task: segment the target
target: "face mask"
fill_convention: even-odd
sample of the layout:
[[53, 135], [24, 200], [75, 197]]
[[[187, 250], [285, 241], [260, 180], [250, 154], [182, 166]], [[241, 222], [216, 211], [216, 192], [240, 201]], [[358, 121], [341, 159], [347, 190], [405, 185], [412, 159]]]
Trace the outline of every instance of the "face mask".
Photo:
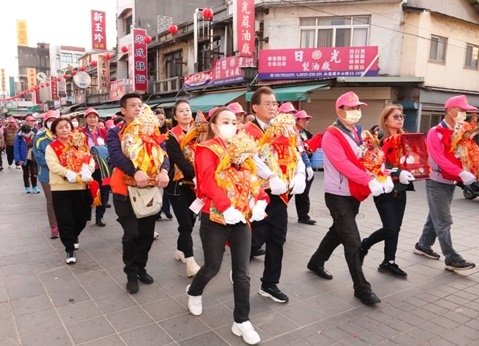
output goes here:
[[236, 133], [237, 132], [237, 128], [236, 125], [230, 124], [226, 124], [228, 125], [219, 125], [217, 126], [219, 134], [219, 135], [222, 139], [227, 141], [233, 137]]
[[78, 128], [79, 125], [78, 120], [74, 120], [76, 119], [72, 120], [71, 121], [71, 122], [73, 126], [75, 129]]
[[353, 124], [357, 123], [361, 118], [362, 115], [361, 110], [347, 110], [345, 120], [350, 123]]
[[458, 111], [455, 120], [456, 123], [461, 123], [465, 121], [467, 116], [467, 113], [462, 111]]

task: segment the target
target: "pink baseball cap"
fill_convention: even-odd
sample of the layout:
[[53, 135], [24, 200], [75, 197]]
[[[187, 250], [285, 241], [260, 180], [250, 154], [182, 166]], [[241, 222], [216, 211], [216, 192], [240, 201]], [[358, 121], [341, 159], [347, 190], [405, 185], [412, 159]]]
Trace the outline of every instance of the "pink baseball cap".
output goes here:
[[306, 111], [302, 110], [300, 111], [299, 111], [294, 115], [296, 120], [301, 119], [311, 119], [312, 117], [307, 114]]
[[227, 109], [236, 114], [241, 114], [246, 115], [247, 113], [243, 108], [238, 102], [233, 102], [235, 103], [231, 103], [226, 106]]
[[89, 116], [87, 115], [94, 113], [92, 114], [96, 114], [99, 118], [99, 114], [98, 111], [93, 108], [94, 107], [90, 107], [84, 112], [84, 116], [87, 117]]
[[216, 106], [214, 107], [208, 111], [207, 118], [205, 119], [209, 121], [213, 115], [220, 107]]
[[52, 118], [55, 119], [59, 117], [59, 113], [53, 110], [50, 110], [45, 113], [44, 113], [43, 117], [43, 121], [45, 122]]
[[367, 104], [359, 101], [359, 98], [354, 92], [350, 91], [338, 97], [336, 101], [336, 109], [338, 109], [342, 107], [342, 106], [351, 107], [360, 106], [364, 105], [367, 106]]
[[460, 95], [449, 98], [444, 105], [445, 110], [446, 109], [456, 107], [468, 111], [475, 111], [478, 109], [477, 108], [468, 104], [467, 97], [464, 95]]
[[278, 112], [281, 113], [296, 113], [297, 111], [294, 107], [291, 102], [286, 102], [282, 104], [281, 105], [278, 109]]
[[107, 129], [109, 129], [115, 126], [114, 121], [111, 119], [107, 120], [105, 123], [105, 127], [106, 125]]

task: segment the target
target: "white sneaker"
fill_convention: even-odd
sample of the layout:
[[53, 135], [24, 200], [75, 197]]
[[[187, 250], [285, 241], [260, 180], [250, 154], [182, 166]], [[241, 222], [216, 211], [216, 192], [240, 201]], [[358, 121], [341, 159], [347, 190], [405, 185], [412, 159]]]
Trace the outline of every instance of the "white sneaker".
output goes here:
[[75, 252], [73, 251], [69, 251], [71, 252], [67, 252], [66, 263], [70, 265], [71, 264], [72, 264], [76, 263], [76, 259]]
[[79, 243], [74, 243], [74, 246], [75, 250], [78, 250], [80, 246]]
[[253, 326], [250, 321], [246, 321], [242, 323], [238, 323], [234, 322], [232, 326], [232, 333], [237, 336], [241, 336], [243, 338], [244, 342], [250, 345], [254, 345], [258, 344], [261, 340], [259, 334], [255, 331]]
[[159, 237], [159, 233], [155, 231], [154, 234], [154, 238], [153, 236], [154, 240], [157, 240]]
[[188, 296], [188, 308], [191, 314], [198, 316], [202, 314], [202, 296], [192, 296], [188, 294], [188, 292], [190, 285], [188, 285], [186, 289], [186, 292]]
[[174, 258], [179, 261], [186, 264], [186, 260], [183, 252], [179, 250], [176, 250], [175, 253]]

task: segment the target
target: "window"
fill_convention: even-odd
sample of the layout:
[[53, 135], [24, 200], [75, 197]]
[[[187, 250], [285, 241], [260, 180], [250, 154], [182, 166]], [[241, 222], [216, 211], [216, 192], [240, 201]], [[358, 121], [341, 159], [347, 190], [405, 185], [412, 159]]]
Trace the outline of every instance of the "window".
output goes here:
[[445, 63], [446, 53], [447, 42], [447, 38], [439, 36], [433, 35], [431, 35], [431, 40], [429, 58], [430, 61]]
[[471, 44], [467, 44], [465, 62], [465, 66], [466, 68], [470, 68], [477, 69], [478, 67], [479, 50], [479, 46]]
[[183, 75], [182, 70], [183, 63], [182, 50], [181, 50], [165, 55], [165, 60], [166, 78], [178, 77]]
[[301, 48], [359, 46], [366, 46], [368, 43], [368, 39], [370, 24], [370, 16], [352, 16], [350, 17], [312, 17], [300, 18], [300, 40]]
[[214, 60], [220, 58], [221, 56], [220, 50], [219, 37], [213, 37], [213, 47], [211, 51], [210, 46], [210, 42], [208, 41], [200, 42], [198, 46], [198, 72], [207, 70], [212, 68], [212, 64]]
[[61, 56], [61, 60], [62, 64], [72, 64], [74, 62], [73, 59], [73, 54], [71, 53], [63, 53], [62, 51]]

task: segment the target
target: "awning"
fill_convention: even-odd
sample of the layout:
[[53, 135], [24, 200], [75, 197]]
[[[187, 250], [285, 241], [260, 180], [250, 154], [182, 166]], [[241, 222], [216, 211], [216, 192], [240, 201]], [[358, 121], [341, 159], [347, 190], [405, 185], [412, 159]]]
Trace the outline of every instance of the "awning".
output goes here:
[[212, 93], [206, 94], [190, 99], [189, 101], [192, 111], [195, 112], [199, 110], [206, 112], [213, 108], [217, 106], [223, 106], [227, 104], [237, 98], [243, 95], [246, 91], [236, 91]]
[[[273, 88], [274, 93], [277, 101], [283, 102], [284, 101], [307, 101], [309, 96], [308, 94], [318, 89], [324, 89], [329, 88], [329, 83], [320, 83], [322, 84], [307, 85], [284, 87], [279, 87]], [[246, 95], [246, 101], [250, 102], [253, 92], [247, 92]]]
[[[96, 106], [92, 107], [99, 113], [99, 118], [104, 118], [111, 117], [121, 110], [118, 104], [117, 106], [111, 107], [100, 106], [94, 107]], [[79, 112], [83, 113], [87, 108], [84, 108], [84, 107], [80, 109], [77, 109], [77, 112]]]

